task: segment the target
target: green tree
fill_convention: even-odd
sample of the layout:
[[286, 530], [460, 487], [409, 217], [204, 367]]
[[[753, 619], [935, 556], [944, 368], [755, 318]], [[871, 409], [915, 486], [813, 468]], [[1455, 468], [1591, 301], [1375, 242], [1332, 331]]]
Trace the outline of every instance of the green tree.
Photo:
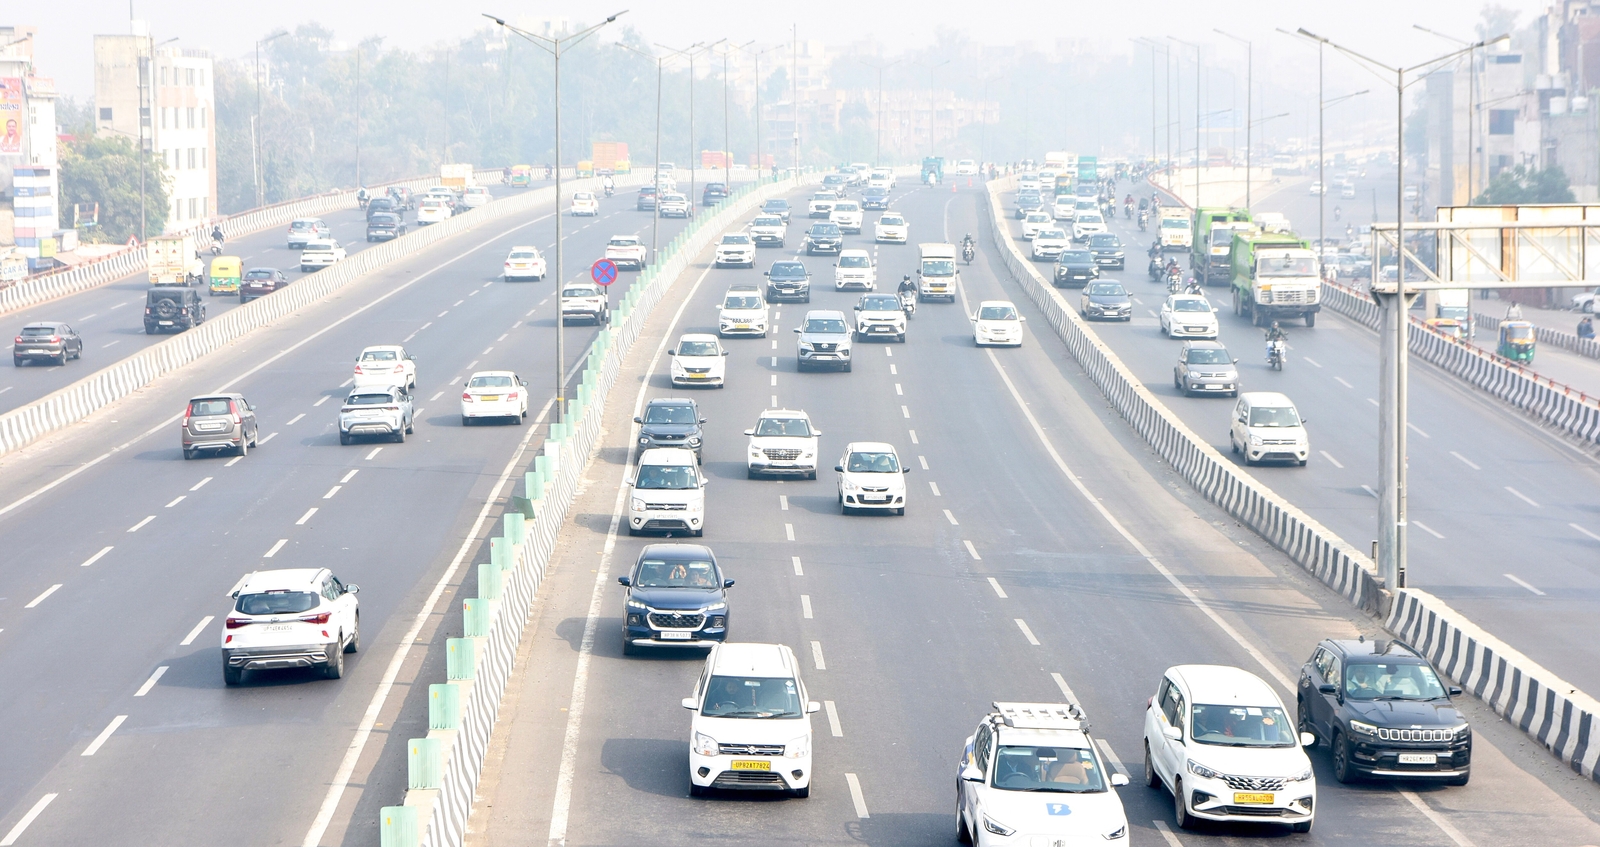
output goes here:
[[141, 199], [140, 156], [132, 140], [126, 138], [85, 136], [62, 146], [60, 157], [61, 198], [64, 217], [69, 217], [74, 203], [87, 208], [99, 204], [99, 226], [84, 233], [86, 240], [97, 242], [124, 242], [131, 236], [155, 235], [164, 231], [169, 205], [164, 162], [152, 153], [145, 153], [144, 192], [145, 226], [142, 232], [139, 225]]
[[1474, 205], [1508, 205], [1576, 202], [1568, 177], [1559, 166], [1530, 170], [1522, 165], [1502, 171], [1496, 175], [1484, 192], [1472, 200]]

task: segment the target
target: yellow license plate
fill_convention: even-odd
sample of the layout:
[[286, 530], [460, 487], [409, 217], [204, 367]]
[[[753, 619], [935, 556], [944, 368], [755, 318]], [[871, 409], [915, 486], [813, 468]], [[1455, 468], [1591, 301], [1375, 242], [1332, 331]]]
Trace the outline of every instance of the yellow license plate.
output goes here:
[[1233, 802], [1237, 805], [1269, 805], [1274, 802], [1275, 796], [1273, 793], [1244, 793], [1236, 792], [1233, 796]]
[[730, 770], [771, 771], [771, 762], [763, 760], [735, 760], [731, 763]]
[[501, 397], [498, 395], [479, 395], [478, 398], [481, 401], [498, 401]]
[[704, 374], [689, 374], [688, 377], [692, 380], [703, 380], [708, 378], [708, 375]]

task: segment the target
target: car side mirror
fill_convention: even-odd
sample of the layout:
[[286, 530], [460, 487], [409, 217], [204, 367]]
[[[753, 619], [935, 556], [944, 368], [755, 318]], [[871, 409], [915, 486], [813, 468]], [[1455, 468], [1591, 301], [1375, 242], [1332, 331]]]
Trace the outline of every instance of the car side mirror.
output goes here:
[[725, 579], [723, 582], [723, 588], [729, 588], [733, 587], [735, 583], [735, 579]]
[[821, 709], [821, 704], [815, 701], [808, 701], [806, 708], [806, 713], [809, 714], [817, 712]]
[[676, 350], [668, 350], [666, 355], [673, 356], [676, 354]]
[[1457, 686], [1452, 686], [1448, 688], [1448, 692], [1450, 696], [1458, 696], [1462, 694], [1462, 689]]
[[349, 584], [344, 586], [344, 593], [352, 595], [358, 594], [360, 590], [360, 586], [357, 584]]
[[1236, 364], [1240, 361], [1236, 358], [1231, 361], [1235, 364]]
[[1119, 787], [1129, 785], [1129, 779], [1126, 774], [1116, 773], [1111, 776], [1111, 785], [1114, 787]]
[[643, 422], [642, 417], [638, 416], [634, 416], [632, 420], [636, 423], [642, 424]]
[[798, 334], [802, 333], [802, 329], [800, 328], [796, 328], [792, 331], [797, 334]]
[[1028, 319], [1024, 316], [1019, 316], [1019, 320], [1020, 322], [1024, 322]]
[[725, 350], [723, 351], [722, 351], [720, 355], [723, 356], [727, 356], [729, 355], [729, 351]]
[[682, 698], [681, 704], [683, 708], [692, 710], [696, 708], [696, 703], [694, 698], [690, 697], [691, 698]]
[[1163, 728], [1163, 736], [1169, 740], [1179, 742], [1183, 741], [1183, 734], [1181, 728], [1169, 725]]
[[1213, 306], [1211, 309], [1211, 312], [1216, 313], [1220, 312], [1218, 308]]
[[746, 429], [743, 434], [747, 436], [753, 436], [755, 431], [754, 429]]
[[1323, 694], [1335, 694], [1337, 691], [1337, 686], [1325, 683], [1318, 686], [1319, 692]]
[[698, 423], [702, 425], [706, 423], [707, 423], [707, 419], [703, 418], [698, 419]]
[[1299, 740], [1302, 747], [1312, 747], [1316, 742], [1316, 737], [1313, 733], [1307, 732], [1302, 732], [1299, 736]]
[[616, 579], [620, 585], [627, 587], [631, 587], [632, 583], [631, 577], [627, 576], [620, 576]]
[[854, 311], [861, 311], [861, 305], [857, 305], [853, 307]]
[[983, 771], [976, 767], [974, 764], [968, 763], [961, 768], [960, 777], [963, 781], [980, 782], [984, 781], [984, 776]]
[[763, 276], [766, 276], [770, 277], [770, 271], [763, 271]]
[[823, 433], [821, 431], [817, 431], [813, 430], [810, 437], [821, 437]]
[[908, 474], [913, 470], [909, 467], [902, 467], [902, 474]]
[[833, 469], [837, 472], [843, 472], [844, 470], [843, 465], [836, 465]]

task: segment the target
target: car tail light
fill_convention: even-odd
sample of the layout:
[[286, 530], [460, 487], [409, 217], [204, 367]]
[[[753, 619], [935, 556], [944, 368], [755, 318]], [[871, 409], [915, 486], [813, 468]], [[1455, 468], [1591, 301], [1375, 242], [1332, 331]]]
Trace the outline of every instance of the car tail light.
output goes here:
[[518, 392], [512, 392], [507, 395], [507, 399], [512, 400], [518, 399]]
[[243, 618], [236, 618], [229, 616], [225, 622], [226, 629], [235, 629], [250, 625], [254, 621]]
[[462, 396], [462, 400], [471, 402], [474, 399], [472, 395], [468, 392], [463, 392]]
[[298, 621], [316, 624], [324, 624], [328, 623], [331, 613], [325, 612], [320, 614], [306, 615], [301, 616]]
[[237, 405], [235, 401], [229, 400], [229, 407], [232, 418], [235, 425], [239, 425], [242, 421]]
[[361, 365], [357, 364], [355, 367], [354, 371], [356, 375], [361, 375], [363, 372]]
[[393, 373], [403, 373], [405, 367], [401, 364], [397, 364], [393, 369]]
[[61, 337], [57, 335], [53, 335], [49, 338], [49, 342], [53, 344], [61, 342]]
[[386, 411], [398, 411], [398, 405], [386, 405], [386, 406], [379, 407]]
[[21, 344], [25, 342], [24, 338], [21, 336], [17, 336], [14, 340], [14, 344]]
[[506, 268], [510, 268], [512, 267], [512, 263], [508, 261], [504, 263], [504, 267]]
[[187, 427], [192, 414], [192, 406], [186, 406], [181, 426]]

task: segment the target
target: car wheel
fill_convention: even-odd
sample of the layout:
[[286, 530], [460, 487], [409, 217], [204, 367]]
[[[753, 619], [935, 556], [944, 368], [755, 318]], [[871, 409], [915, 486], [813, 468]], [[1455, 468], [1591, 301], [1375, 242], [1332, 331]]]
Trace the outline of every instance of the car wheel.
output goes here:
[[244, 671], [242, 668], [236, 668], [225, 664], [223, 673], [225, 684], [231, 686], [238, 685], [242, 682]]
[[852, 364], [847, 362], [843, 368], [843, 371], [847, 373], [852, 372]]
[[810, 788], [809, 784], [805, 786], [797, 789], [792, 789], [790, 792], [791, 796], [801, 799], [809, 798]]
[[1153, 766], [1148, 741], [1144, 745], [1144, 768], [1147, 787], [1154, 789], [1161, 788], [1162, 784], [1159, 776]]
[[403, 427], [392, 436], [394, 443], [404, 443], [406, 439], [406, 434], [407, 428]]
[[[1309, 712], [1303, 699], [1297, 697], [1297, 731], [1301, 733], [1311, 733], [1315, 737], [1315, 731], [1312, 725]], [[1315, 746], [1316, 742], [1314, 740], [1311, 745], [1307, 745], [1305, 749], [1310, 749]]]
[[64, 349], [57, 359], [57, 365], [64, 366], [68, 360], [68, 356]]
[[347, 433], [341, 432], [339, 437], [341, 445], [349, 445], [351, 442], [351, 436]]
[[1304, 317], [1305, 326], [1309, 328], [1315, 326], [1316, 318], [1316, 313], [1312, 312], [1307, 312]]
[[1335, 732], [1330, 743], [1333, 773], [1336, 780], [1344, 785], [1357, 781], [1359, 777], [1350, 761], [1349, 743], [1342, 733]]
[[1237, 454], [1240, 452], [1239, 447], [1231, 432], [1229, 436], [1230, 446], [1231, 453]]
[[359, 625], [359, 613], [357, 613], [355, 620], [354, 629], [344, 647], [344, 653], [354, 653], [358, 652], [360, 646]]
[[691, 782], [689, 790], [690, 796], [695, 797], [701, 797], [706, 795], [708, 788], [700, 786]]
[[238, 448], [238, 455], [242, 457], [247, 455], [250, 446], [246, 437], [241, 433], [240, 442]]
[[1192, 825], [1193, 819], [1189, 814], [1184, 796], [1183, 784], [1181, 778], [1175, 780], [1173, 789], [1174, 807], [1174, 823], [1178, 829], [1187, 829]]
[[23, 359], [16, 357], [13, 358], [14, 367], [23, 367]]
[[332, 680], [342, 678], [344, 671], [344, 653], [342, 649], [336, 649], [331, 652], [330, 658], [324, 667], [323, 674], [325, 678]]
[[81, 344], [77, 351], [73, 354], [72, 358], [75, 360], [81, 359], [83, 350], [82, 350]]
[[195, 453], [192, 449], [188, 448], [182, 448], [183, 456], [185, 460], [191, 460], [195, 458]]
[[906, 512], [906, 508], [902, 506], [895, 510], [895, 514], [898, 516], [904, 516]]

